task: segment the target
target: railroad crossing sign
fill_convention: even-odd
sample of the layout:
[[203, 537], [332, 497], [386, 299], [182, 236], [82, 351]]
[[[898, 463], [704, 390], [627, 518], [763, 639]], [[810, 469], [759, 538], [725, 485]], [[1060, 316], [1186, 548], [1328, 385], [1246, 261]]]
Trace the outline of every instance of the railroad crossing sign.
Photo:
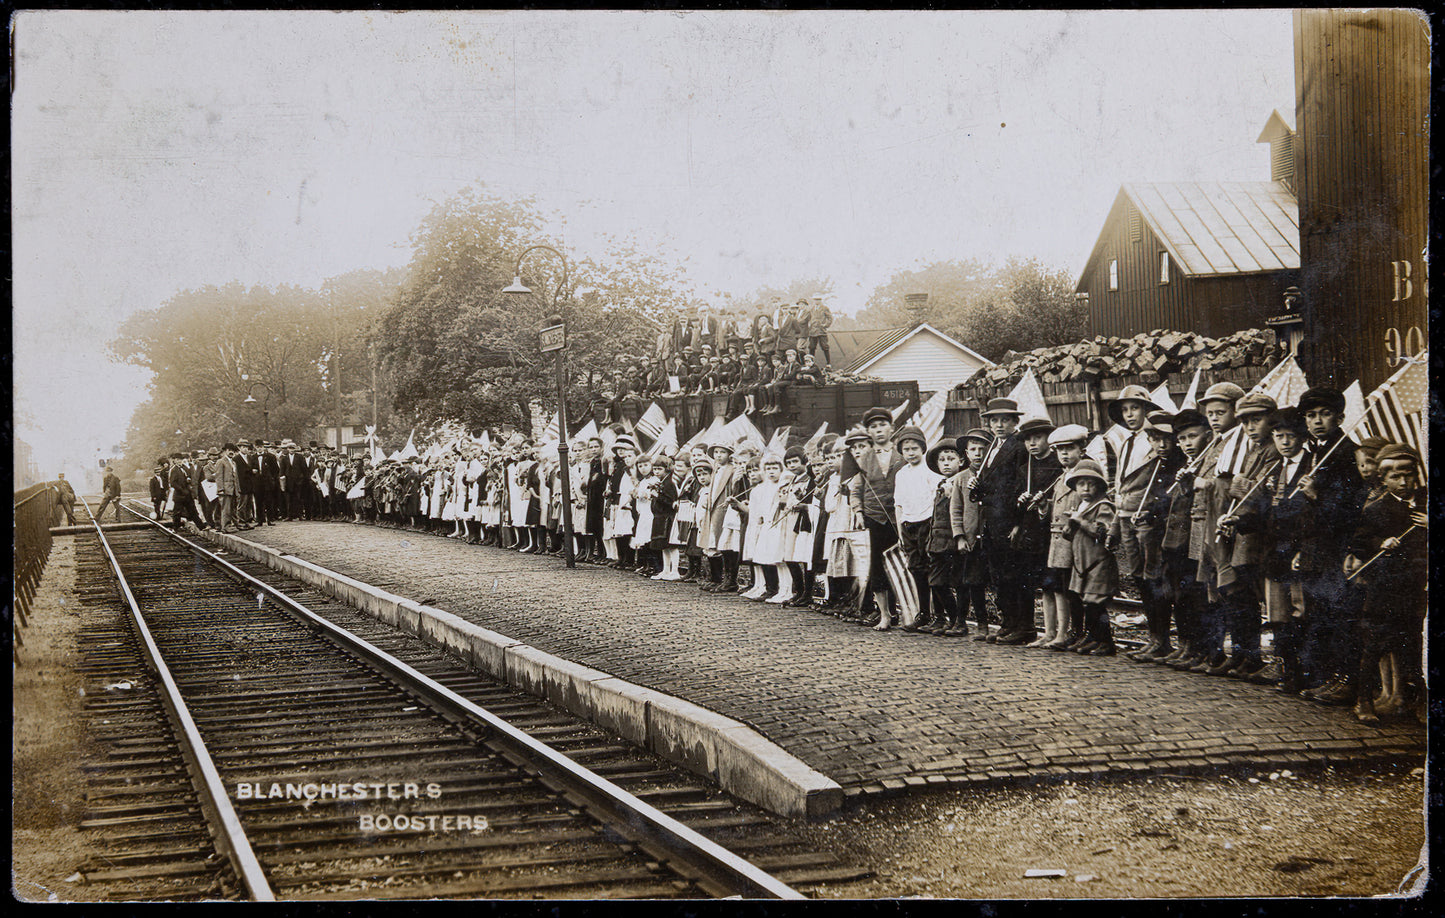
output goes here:
[[566, 348], [566, 327], [564, 323], [546, 327], [540, 330], [540, 352], [545, 353], [560, 350]]

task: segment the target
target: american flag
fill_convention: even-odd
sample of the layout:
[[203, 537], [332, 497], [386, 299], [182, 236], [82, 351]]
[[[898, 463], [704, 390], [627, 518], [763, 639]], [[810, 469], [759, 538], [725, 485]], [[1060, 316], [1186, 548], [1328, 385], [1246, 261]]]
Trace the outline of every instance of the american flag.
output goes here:
[[1413, 358], [1406, 358], [1407, 364], [1366, 398], [1365, 411], [1361, 424], [1368, 435], [1379, 436], [1389, 441], [1407, 444], [1423, 455], [1426, 438], [1424, 430], [1424, 412], [1428, 397], [1427, 350]]
[[948, 390], [942, 388], [924, 403], [908, 423], [919, 428], [924, 434], [929, 447], [935, 445], [942, 437], [944, 419]]
[[650, 456], [657, 456], [670, 448], [675, 455], [678, 445], [674, 420], [669, 420], [660, 432], [656, 441], [646, 453]]
[[1306, 377], [1293, 356], [1289, 356], [1255, 385], [1250, 394], [1259, 393], [1271, 397], [1280, 408], [1297, 405], [1300, 397], [1309, 387]]
[[651, 440], [655, 440], [659, 438], [668, 421], [666, 414], [656, 402], [652, 402], [648, 408], [639, 418], [636, 424], [636, 431]]

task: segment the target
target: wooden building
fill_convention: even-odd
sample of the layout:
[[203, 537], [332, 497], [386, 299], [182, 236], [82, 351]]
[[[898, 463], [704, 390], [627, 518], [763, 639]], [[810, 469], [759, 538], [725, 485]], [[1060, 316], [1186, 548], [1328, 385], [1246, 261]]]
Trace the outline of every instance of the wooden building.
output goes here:
[[1265, 325], [1266, 319], [1283, 311], [1284, 290], [1298, 283], [1300, 259], [1297, 203], [1294, 194], [1293, 134], [1276, 111], [1259, 139], [1272, 144], [1272, 181], [1227, 182], [1130, 183], [1121, 187], [1075, 289], [1089, 299], [1089, 334], [1126, 337], [1156, 329], [1188, 330], [1214, 337]]
[[1429, 217], [1430, 21], [1418, 11], [1304, 9], [1293, 12], [1296, 77], [1297, 168], [1304, 333], [1300, 362], [1312, 382], [1345, 386], [1358, 377], [1367, 392], [1386, 379], [1405, 357], [1417, 355], [1428, 340], [1428, 294], [1425, 257]]
[[[874, 377], [888, 381], [916, 381], [920, 392], [929, 394], [964, 383], [980, 368], [991, 366], [992, 362], [927, 323], [919, 323], [910, 327], [860, 332], [844, 332], [843, 335], [858, 336], [863, 346], [840, 349], [847, 362], [835, 360], [835, 366], [840, 366], [848, 373]], [[863, 344], [860, 336], [870, 336]]]

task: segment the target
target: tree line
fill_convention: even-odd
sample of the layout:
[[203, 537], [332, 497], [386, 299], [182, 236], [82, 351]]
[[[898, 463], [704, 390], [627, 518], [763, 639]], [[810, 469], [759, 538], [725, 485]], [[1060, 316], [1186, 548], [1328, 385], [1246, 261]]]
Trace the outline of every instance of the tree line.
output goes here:
[[[647, 353], [678, 310], [707, 303], [682, 260], [643, 250], [632, 240], [614, 236], [601, 256], [569, 259], [564, 282], [560, 260], [546, 252], [533, 253], [521, 265], [531, 296], [506, 295], [520, 251], [537, 243], [568, 251], [547, 227], [566, 223], [548, 220], [533, 199], [504, 200], [479, 184], [436, 204], [411, 235], [412, 257], [405, 269], [355, 271], [328, 280], [317, 289], [289, 285], [248, 287], [236, 282], [181, 291], [159, 307], [130, 316], [111, 345], [112, 357], [153, 371], [150, 396], [133, 414], [126, 442], [127, 466], [145, 469], [159, 455], [251, 435], [319, 441], [330, 426], [375, 423], [385, 444], [400, 442], [411, 428], [427, 429], [450, 420], [474, 430], [507, 425], [527, 429], [534, 401], [556, 408], [552, 356], [538, 353], [537, 331], [552, 312], [565, 312], [568, 328], [568, 403], [574, 417], [581, 417], [602, 379], [618, 367], [618, 355]], [[898, 273], [875, 290], [857, 317], [837, 316], [836, 329], [895, 327], [925, 321], [992, 360], [1014, 350], [1078, 341], [1086, 330], [1086, 307], [1074, 297], [1072, 276], [1017, 257], [998, 267], [975, 260], [945, 261]], [[724, 297], [721, 305], [749, 309], [758, 304], [834, 290], [833, 279], [813, 277]], [[921, 291], [930, 294], [922, 309], [911, 309], [904, 297]]]

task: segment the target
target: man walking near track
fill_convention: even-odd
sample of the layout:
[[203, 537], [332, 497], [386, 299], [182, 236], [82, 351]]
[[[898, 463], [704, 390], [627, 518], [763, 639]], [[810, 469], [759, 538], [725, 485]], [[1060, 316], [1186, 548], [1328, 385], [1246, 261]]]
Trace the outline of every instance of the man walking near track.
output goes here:
[[64, 473], [58, 473], [57, 484], [56, 504], [64, 513], [70, 526], [75, 524], [74, 513], [74, 504], [76, 500], [76, 495], [71, 485], [65, 478]]
[[236, 467], [237, 446], [228, 442], [223, 448], [223, 454], [212, 466], [212, 474], [217, 490], [217, 522], [222, 532], [235, 532], [235, 509], [238, 493], [238, 475]]
[[112, 467], [107, 466], [103, 480], [103, 498], [96, 515], [96, 522], [102, 521], [106, 508], [113, 504], [115, 508], [114, 514], [116, 521], [120, 522], [120, 508], [121, 480], [115, 475]]

